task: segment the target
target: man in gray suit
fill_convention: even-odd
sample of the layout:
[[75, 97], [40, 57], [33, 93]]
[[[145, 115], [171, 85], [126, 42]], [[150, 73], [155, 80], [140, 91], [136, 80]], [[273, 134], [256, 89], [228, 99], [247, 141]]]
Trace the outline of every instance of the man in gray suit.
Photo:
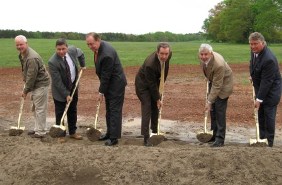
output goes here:
[[149, 137], [149, 126], [151, 121], [151, 129], [153, 134], [157, 134], [158, 130], [158, 123], [159, 109], [161, 108], [162, 104], [161, 98], [163, 89], [159, 88], [161, 84], [161, 78], [162, 68], [163, 66], [163, 80], [165, 81], [167, 77], [169, 69], [169, 64], [172, 54], [171, 49], [169, 43], [162, 42], [157, 45], [157, 49], [146, 58], [143, 64], [140, 68], [135, 78], [135, 85], [136, 93], [141, 103], [142, 120], [141, 121], [141, 133], [144, 137], [144, 146], [152, 146], [148, 141]]
[[94, 62], [96, 70], [96, 73], [100, 81], [98, 96], [98, 101], [102, 101], [105, 96], [106, 110], [106, 118], [107, 130], [106, 134], [101, 136], [100, 140], [106, 140], [105, 145], [110, 146], [118, 144], [118, 140], [121, 136], [122, 116], [122, 109], [124, 101], [125, 87], [127, 83], [126, 77], [120, 60], [116, 51], [108, 42], [101, 40], [100, 36], [96, 33], [92, 32], [86, 35], [86, 41], [88, 46], [94, 53]]
[[[71, 95], [74, 89], [76, 81], [78, 77], [79, 69], [78, 64], [78, 60], [82, 71], [85, 67], [85, 58], [83, 53], [80, 49], [73, 46], [68, 46], [66, 39], [61, 38], [56, 41], [56, 52], [49, 60], [48, 65], [52, 80], [52, 93], [55, 106], [56, 125], [59, 125], [64, 111], [67, 103], [71, 101], [69, 108], [67, 112], [68, 127], [69, 131], [70, 137], [74, 139], [81, 140], [83, 137], [76, 133], [77, 113], [78, 91], [78, 87], [76, 90], [71, 100]], [[64, 138], [59, 138], [60, 142], [65, 142]]]
[[201, 44], [199, 51], [199, 57], [203, 71], [205, 76], [209, 82], [209, 92], [205, 108], [205, 110], [211, 112], [211, 119], [214, 114], [214, 119], [215, 119], [212, 123], [212, 127], [214, 135], [215, 140], [211, 147], [220, 147], [224, 145], [225, 136], [226, 130], [226, 113], [228, 98], [232, 94], [233, 88], [233, 76], [232, 71], [228, 64], [227, 64], [222, 56], [218, 53], [213, 51], [212, 47], [208, 44]]

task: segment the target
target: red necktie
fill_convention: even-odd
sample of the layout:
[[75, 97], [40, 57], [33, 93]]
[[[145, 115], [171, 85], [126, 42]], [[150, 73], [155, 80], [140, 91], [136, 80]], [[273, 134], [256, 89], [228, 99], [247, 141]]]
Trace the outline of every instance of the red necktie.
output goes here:
[[97, 62], [98, 52], [96, 52], [98, 51], [94, 52], [94, 62], [96, 63]]

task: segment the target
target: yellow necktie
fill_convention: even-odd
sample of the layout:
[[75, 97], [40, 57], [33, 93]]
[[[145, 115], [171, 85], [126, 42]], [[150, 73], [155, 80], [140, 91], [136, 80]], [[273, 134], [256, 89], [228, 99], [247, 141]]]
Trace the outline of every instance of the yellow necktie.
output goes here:
[[159, 88], [159, 92], [162, 96], [164, 89], [164, 80], [165, 66], [165, 62], [161, 62], [161, 76]]

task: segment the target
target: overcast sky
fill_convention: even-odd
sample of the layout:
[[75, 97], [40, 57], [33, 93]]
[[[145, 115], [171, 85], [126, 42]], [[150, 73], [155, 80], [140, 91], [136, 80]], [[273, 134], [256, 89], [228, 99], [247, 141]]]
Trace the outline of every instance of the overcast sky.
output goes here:
[[27, 31], [76, 32], [86, 33], [94, 31], [99, 33], [104, 32], [109, 32], [133, 34], [143, 34], [151, 32], [163, 31], [168, 31], [174, 33], [196, 33], [200, 31], [204, 20], [209, 16], [209, 10], [223, 0], [133, 0], [44, 0], [1, 0], [0, 23], [0, 29], [22, 29]]

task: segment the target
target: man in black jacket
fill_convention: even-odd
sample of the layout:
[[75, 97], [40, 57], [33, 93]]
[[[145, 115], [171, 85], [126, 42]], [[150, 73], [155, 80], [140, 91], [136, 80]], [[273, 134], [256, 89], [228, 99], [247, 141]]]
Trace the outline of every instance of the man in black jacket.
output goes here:
[[251, 50], [250, 71], [250, 78], [252, 82], [255, 89], [256, 100], [254, 105], [258, 110], [259, 129], [260, 133], [260, 139], [264, 139], [267, 138], [270, 147], [273, 146], [275, 130], [275, 121], [276, 117], [277, 107], [280, 101], [281, 95], [281, 75], [279, 69], [279, 65], [277, 59], [267, 46], [263, 34], [256, 32], [250, 34], [249, 38], [249, 42]]
[[155, 51], [146, 58], [143, 64], [140, 68], [136, 76], [135, 81], [135, 85], [136, 93], [141, 103], [142, 120], [141, 121], [141, 133], [144, 137], [144, 145], [149, 146], [148, 140], [149, 138], [149, 126], [151, 121], [151, 129], [153, 134], [157, 134], [158, 130], [158, 122], [159, 110], [162, 105], [161, 97], [163, 92], [163, 88], [159, 88], [161, 84], [161, 72], [163, 66], [163, 81], [165, 81], [167, 77], [169, 69], [169, 62], [171, 58], [172, 54], [170, 46], [168, 43], [160, 42], [157, 47], [157, 50]]
[[106, 110], [106, 118], [107, 130], [106, 134], [101, 136], [100, 140], [107, 140], [104, 145], [110, 146], [118, 144], [118, 138], [121, 138], [122, 114], [122, 109], [124, 101], [125, 87], [127, 83], [126, 77], [120, 60], [116, 51], [108, 42], [101, 40], [100, 36], [96, 33], [91, 32], [86, 35], [86, 41], [88, 46], [94, 53], [94, 62], [96, 69], [96, 73], [100, 81], [99, 91], [98, 97], [98, 101], [102, 101], [105, 96]]

